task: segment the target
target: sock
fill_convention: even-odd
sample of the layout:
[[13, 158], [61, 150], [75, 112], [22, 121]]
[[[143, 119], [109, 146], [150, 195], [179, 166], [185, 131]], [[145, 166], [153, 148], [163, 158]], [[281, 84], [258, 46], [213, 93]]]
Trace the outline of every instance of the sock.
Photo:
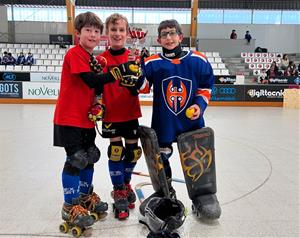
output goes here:
[[62, 184], [63, 188], [64, 198], [65, 203], [72, 204], [73, 199], [79, 197], [79, 176], [75, 176], [67, 174], [64, 171], [62, 174]]
[[[136, 162], [131, 162], [132, 158], [125, 158], [123, 162], [124, 164], [124, 179], [125, 183], [130, 183], [132, 174], [133, 171], [135, 166], [136, 166]], [[136, 147], [137, 149], [137, 144], [135, 143], [133, 144], [126, 144], [126, 151], [130, 151], [130, 154]], [[130, 157], [128, 156], [132, 157], [133, 155], [126, 156]]]
[[80, 175], [79, 190], [80, 193], [88, 194], [89, 192], [90, 187], [92, 183], [94, 170], [94, 166], [93, 164], [89, 164], [86, 168], [80, 171]]

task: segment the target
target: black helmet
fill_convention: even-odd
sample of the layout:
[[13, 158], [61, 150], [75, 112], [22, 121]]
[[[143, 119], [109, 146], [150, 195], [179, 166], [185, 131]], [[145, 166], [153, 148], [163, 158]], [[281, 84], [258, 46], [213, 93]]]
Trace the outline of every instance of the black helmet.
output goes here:
[[171, 232], [176, 229], [180, 227], [184, 222], [186, 216], [185, 212], [185, 208], [181, 201], [175, 199], [156, 197], [150, 199], [145, 208], [145, 221], [147, 225], [151, 231], [156, 232], [166, 231]]

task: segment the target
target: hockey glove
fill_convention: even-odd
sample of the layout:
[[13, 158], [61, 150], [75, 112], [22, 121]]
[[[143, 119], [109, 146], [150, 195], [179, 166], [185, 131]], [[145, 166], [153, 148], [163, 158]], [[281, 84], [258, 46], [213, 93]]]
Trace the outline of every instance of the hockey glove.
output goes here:
[[89, 112], [88, 113], [88, 118], [91, 119], [89, 120], [94, 122], [102, 120], [104, 117], [105, 108], [103, 104], [95, 103], [97, 104], [95, 104], [91, 107]]
[[100, 56], [97, 60], [95, 56], [91, 54], [90, 60], [89, 63], [91, 71], [96, 73], [100, 73], [102, 72], [104, 67], [106, 67], [107, 63], [107, 61], [104, 57]]
[[133, 61], [129, 61], [111, 69], [110, 73], [112, 74], [115, 79], [120, 81], [120, 85], [122, 86], [129, 87], [135, 87], [136, 83], [137, 83], [138, 79], [141, 75], [141, 67], [137, 63]]

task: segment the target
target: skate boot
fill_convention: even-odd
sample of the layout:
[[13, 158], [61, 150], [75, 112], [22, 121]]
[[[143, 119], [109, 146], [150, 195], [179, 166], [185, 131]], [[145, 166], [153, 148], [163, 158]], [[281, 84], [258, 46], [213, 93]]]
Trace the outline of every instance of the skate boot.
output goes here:
[[192, 209], [193, 213], [195, 213], [198, 218], [203, 218], [211, 220], [214, 220], [219, 218], [221, 214], [221, 208], [218, 201], [216, 194], [205, 194], [207, 195], [202, 195], [195, 198], [192, 202], [193, 202]]
[[105, 202], [101, 201], [100, 197], [94, 192], [93, 191], [93, 186], [91, 186], [89, 190], [88, 194], [81, 194], [80, 197], [80, 205], [89, 211], [91, 216], [93, 217], [95, 222], [106, 217], [107, 216], [108, 204]]
[[136, 196], [130, 184], [129, 183], [127, 184], [126, 182], [125, 186], [127, 194], [127, 199], [129, 204], [128, 207], [130, 209], [136, 208], [135, 207]]
[[64, 203], [61, 213], [62, 214], [62, 218], [65, 222], [60, 225], [59, 228], [61, 232], [66, 233], [70, 230], [74, 237], [78, 237], [84, 232], [89, 229], [89, 227], [93, 225], [94, 221], [94, 220], [89, 214], [88, 210], [87, 210], [80, 205], [79, 204], [79, 199], [74, 199], [74, 200], [71, 206], [71, 204]]
[[112, 192], [112, 196], [114, 200], [113, 206], [113, 210], [115, 215], [115, 218], [117, 218], [120, 220], [127, 219], [125, 218], [129, 217], [129, 211], [128, 206], [129, 204], [127, 198], [127, 192], [124, 185], [122, 187], [114, 188], [114, 190]]

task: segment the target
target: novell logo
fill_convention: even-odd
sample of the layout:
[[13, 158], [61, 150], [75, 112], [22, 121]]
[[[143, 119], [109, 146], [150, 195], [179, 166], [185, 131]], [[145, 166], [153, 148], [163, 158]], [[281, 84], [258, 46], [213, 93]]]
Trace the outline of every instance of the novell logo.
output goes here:
[[264, 89], [257, 90], [255, 89], [249, 89], [247, 92], [248, 95], [252, 98], [258, 98], [262, 97], [273, 98], [283, 98], [284, 89], [283, 91], [282, 89], [279, 91], [275, 91]]
[[59, 94], [59, 83], [51, 83], [33, 82], [23, 83], [23, 98], [26, 99], [57, 99], [57, 98]]
[[35, 89], [28, 89], [28, 95], [39, 96], [50, 96], [50, 97], [54, 96], [58, 96], [58, 90], [46, 87], [45, 85], [44, 85], [40, 87]]

